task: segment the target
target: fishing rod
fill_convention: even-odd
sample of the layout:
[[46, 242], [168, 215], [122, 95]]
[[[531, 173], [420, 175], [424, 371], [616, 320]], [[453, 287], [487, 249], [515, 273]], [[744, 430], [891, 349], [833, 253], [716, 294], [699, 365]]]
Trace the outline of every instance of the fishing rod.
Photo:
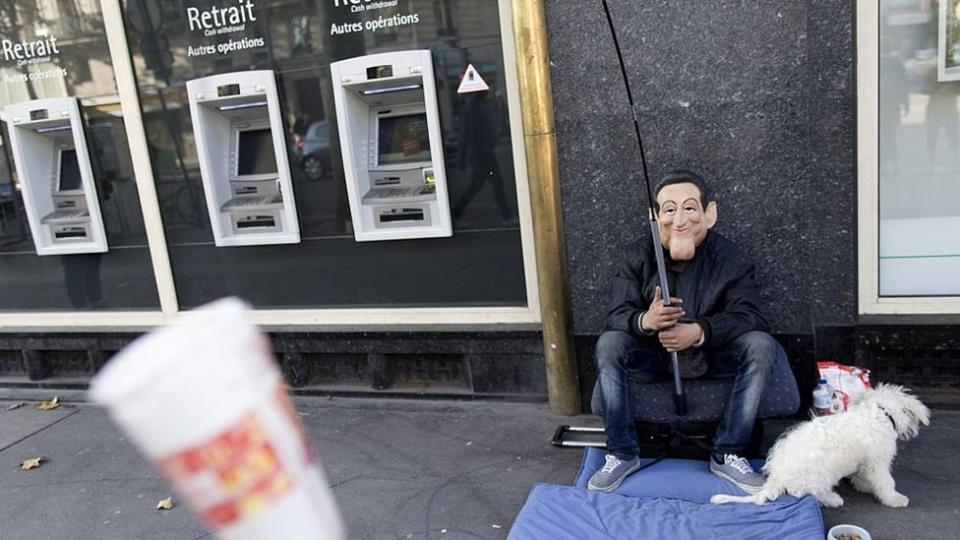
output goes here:
[[[612, 37], [619, 63], [632, 115], [635, 132], [640, 152], [644, 181], [647, 193], [649, 209], [649, 225], [653, 242], [659, 280], [661, 287], [664, 306], [671, 306], [671, 300], [665, 265], [664, 255], [657, 218], [657, 212], [650, 182], [636, 105], [633, 98], [626, 68], [607, 0], [601, 0]], [[670, 352], [674, 383], [674, 393], [673, 398], [677, 414], [681, 416], [685, 415], [687, 411], [686, 400], [680, 375], [678, 352]]]

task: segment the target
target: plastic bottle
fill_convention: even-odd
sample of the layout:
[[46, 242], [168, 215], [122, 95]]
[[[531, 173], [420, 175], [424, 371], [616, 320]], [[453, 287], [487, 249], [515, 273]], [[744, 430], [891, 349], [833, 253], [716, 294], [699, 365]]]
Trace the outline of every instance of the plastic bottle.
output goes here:
[[826, 379], [820, 379], [816, 387], [813, 392], [813, 407], [814, 411], [817, 416], [824, 416], [832, 414], [833, 396], [834, 392], [832, 387], [827, 383]]

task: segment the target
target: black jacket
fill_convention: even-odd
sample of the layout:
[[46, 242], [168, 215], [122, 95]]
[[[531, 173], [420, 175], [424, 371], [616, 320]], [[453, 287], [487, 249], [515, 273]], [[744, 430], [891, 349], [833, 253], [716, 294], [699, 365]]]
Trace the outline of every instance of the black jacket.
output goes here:
[[[672, 261], [665, 249], [666, 264], [671, 296], [681, 298], [686, 312], [684, 319], [698, 322], [705, 331], [704, 349], [721, 348], [746, 332], [754, 330], [769, 331], [769, 324], [760, 307], [759, 289], [754, 279], [754, 267], [747, 256], [732, 242], [714, 231], [709, 231], [705, 239], [697, 248], [694, 260], [683, 262]], [[656, 336], [642, 334], [636, 322], [641, 313], [649, 308], [659, 281], [651, 237], [647, 234], [628, 248], [624, 263], [614, 278], [612, 298], [605, 328], [628, 332], [640, 339], [656, 341]]]

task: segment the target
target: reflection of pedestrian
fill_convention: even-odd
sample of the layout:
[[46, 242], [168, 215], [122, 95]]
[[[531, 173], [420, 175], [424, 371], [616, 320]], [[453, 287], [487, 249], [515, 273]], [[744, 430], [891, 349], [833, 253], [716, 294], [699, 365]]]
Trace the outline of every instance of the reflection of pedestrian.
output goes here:
[[897, 136], [897, 131], [901, 124], [901, 116], [909, 113], [909, 95], [907, 73], [904, 63], [893, 48], [892, 41], [886, 40], [881, 54], [879, 71], [881, 79], [880, 84], [881, 97], [879, 115], [880, 143], [880, 153], [881, 165], [890, 163], [894, 174], [899, 171], [899, 156]]
[[958, 129], [960, 122], [957, 106], [957, 84], [938, 81], [936, 70], [931, 70], [930, 93], [925, 114], [926, 143], [930, 166], [938, 169], [937, 156], [938, 137], [941, 131], [945, 132], [946, 154], [951, 161], [944, 165], [952, 169], [956, 167], [958, 153], [960, 153], [960, 139]]
[[290, 112], [288, 115], [288, 122], [287, 124], [293, 146], [293, 152], [298, 155], [303, 151], [304, 142], [309, 126], [308, 117], [305, 113], [297, 114]]
[[100, 274], [101, 253], [93, 253], [89, 254], [81, 254], [65, 255], [61, 257], [65, 276], [65, 283], [69, 300], [73, 308], [99, 307], [103, 304]]
[[312, 40], [309, 17], [305, 15], [295, 17], [291, 19], [289, 27], [290, 29], [291, 55], [311, 53], [313, 50]]
[[307, 114], [302, 113], [296, 115], [291, 125], [291, 127], [293, 134], [301, 139], [305, 137], [310, 124], [310, 119]]
[[494, 149], [500, 135], [501, 120], [496, 102], [492, 97], [492, 91], [467, 94], [464, 98], [460, 112], [460, 131], [459, 166], [462, 171], [469, 165], [471, 182], [457, 200], [452, 210], [453, 218], [458, 220], [466, 208], [483, 187], [485, 183], [490, 183], [502, 220], [506, 223], [512, 220], [512, 213], [507, 200], [501, 172]]

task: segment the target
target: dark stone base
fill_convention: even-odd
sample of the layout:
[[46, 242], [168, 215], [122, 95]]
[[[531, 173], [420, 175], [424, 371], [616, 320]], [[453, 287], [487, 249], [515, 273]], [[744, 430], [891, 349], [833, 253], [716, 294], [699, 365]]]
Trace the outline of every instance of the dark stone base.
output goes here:
[[[314, 395], [355, 395], [389, 397], [444, 397], [467, 399], [545, 400], [547, 391], [543, 360], [542, 336], [539, 332], [439, 333], [280, 333], [271, 335], [278, 362], [290, 386], [298, 393]], [[816, 328], [812, 334], [775, 334], [788, 353], [801, 395], [801, 412], [809, 408], [812, 390], [818, 377], [815, 367], [816, 360], [833, 360], [870, 369], [873, 382], [885, 382], [906, 385], [937, 408], [960, 408], [960, 336], [955, 325], [866, 324]], [[75, 388], [84, 387], [88, 378], [103, 366], [112, 355], [137, 337], [135, 333], [81, 334], [0, 334], [0, 385]], [[589, 400], [596, 377], [593, 350], [598, 335], [577, 335], [574, 340], [578, 362], [580, 392], [584, 412], [588, 412]]]
[[[539, 332], [439, 333], [279, 333], [270, 335], [278, 362], [290, 386], [298, 393], [316, 395], [358, 395], [392, 397], [414, 397], [497, 398], [546, 401], [546, 383], [543, 362], [542, 336]], [[138, 334], [0, 334], [0, 377], [7, 386], [80, 387], [118, 351], [136, 338]]]
[[936, 325], [912, 326], [875, 324], [857, 326], [854, 336], [856, 364], [871, 370], [873, 380], [903, 385], [915, 390], [922, 389], [929, 392], [960, 390], [960, 333], [957, 325]]

